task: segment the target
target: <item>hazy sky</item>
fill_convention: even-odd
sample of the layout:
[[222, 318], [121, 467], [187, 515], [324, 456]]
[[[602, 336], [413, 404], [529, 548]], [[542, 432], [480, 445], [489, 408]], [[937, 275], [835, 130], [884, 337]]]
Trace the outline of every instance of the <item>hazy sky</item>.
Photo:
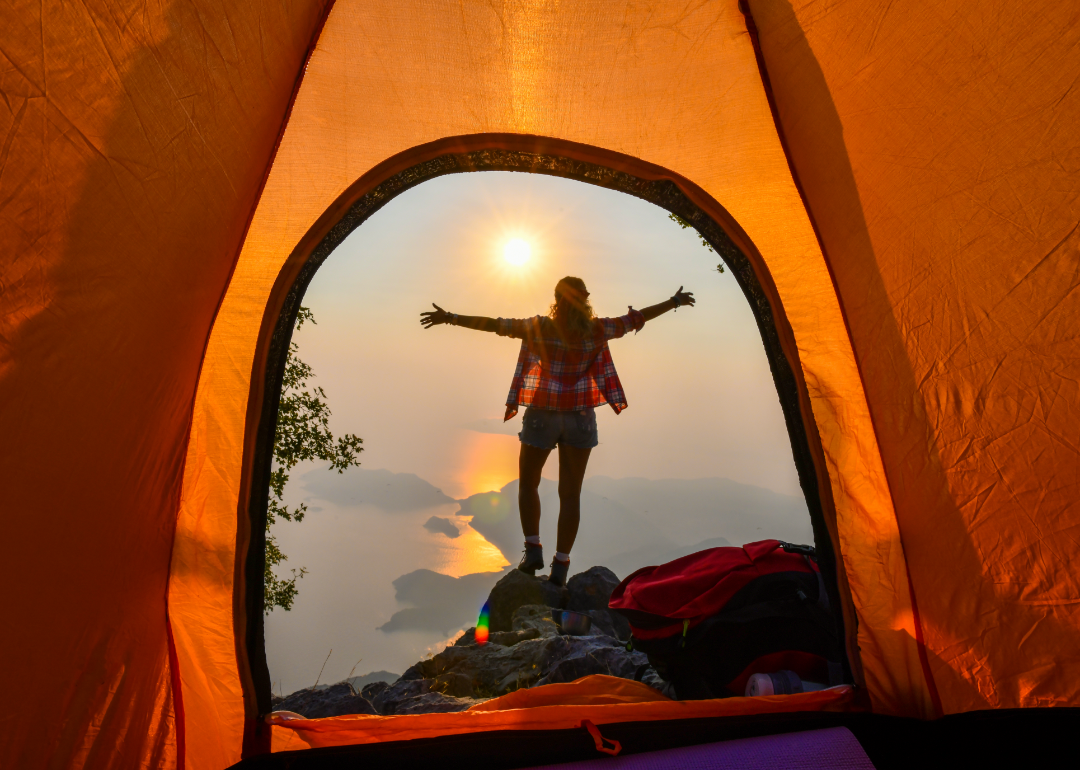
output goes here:
[[[312, 511], [302, 524], [280, 522], [274, 529], [291, 568], [308, 567], [292, 612], [274, 611], [266, 621], [266, 646], [275, 692], [313, 685], [329, 650], [323, 683], [382, 669], [399, 673], [423, 656], [441, 650], [455, 629], [380, 631], [403, 607], [392, 581], [423, 568], [453, 578], [500, 569], [518, 559], [514, 537], [516, 503], [487, 496], [488, 510], [503, 512], [502, 551], [483, 536], [453, 501], [502, 488], [517, 477], [519, 416], [503, 426], [501, 418], [520, 343], [497, 335], [444, 326], [423, 330], [418, 315], [435, 301], [450, 312], [521, 318], [548, 311], [556, 281], [568, 273], [585, 279], [598, 315], [618, 315], [665, 300], [681, 285], [695, 293], [699, 305], [662, 316], [610, 346], [630, 407], [618, 416], [607, 406], [597, 408], [600, 442], [590, 459], [581, 535], [572, 555], [571, 574], [605, 560], [623, 571], [672, 558], [672, 549], [725, 537], [735, 544], [771, 537], [805, 541], [811, 536], [781, 411], [761, 341], [746, 301], [730, 273], [717, 274], [718, 257], [703, 247], [694, 231], [683, 231], [660, 209], [627, 195], [568, 180], [507, 172], [457, 174], [427, 182], [392, 201], [355, 232], [319, 269], [304, 300], [318, 321], [295, 335], [301, 358], [313, 367], [333, 409], [332, 429], [364, 438], [363, 469], [336, 478], [308, 463], [296, 468], [285, 495], [290, 503], [308, 500]], [[444, 587], [432, 606], [461, 606], [460, 628], [470, 625], [497, 573]], [[614, 485], [596, 477], [656, 479], [729, 479], [772, 492], [709, 484], [667, 484], [649, 499], [632, 483]], [[532, 244], [532, 259], [520, 268], [504, 260], [505, 243], [516, 236]], [[551, 541], [557, 510], [553, 487], [546, 487], [541, 534]], [[552, 453], [544, 476], [558, 478], [557, 454]]]
[[[694, 231], [680, 229], [662, 209], [624, 194], [560, 178], [508, 172], [455, 174], [430, 181], [398, 197], [353, 233], [316, 274], [304, 300], [319, 322], [295, 335], [303, 359], [312, 365], [333, 409], [332, 428], [364, 438], [364, 466], [415, 473], [456, 498], [501, 487], [516, 476], [520, 415], [503, 427], [501, 418], [520, 342], [446, 325], [423, 331], [418, 314], [435, 302], [449, 311], [472, 315], [527, 317], [548, 311], [557, 279], [569, 274], [584, 278], [599, 316], [620, 315], [667, 299], [681, 285], [694, 292], [699, 304], [649, 322], [641, 332], [610, 343], [630, 407], [618, 416], [607, 406], [598, 409], [600, 444], [590, 459], [589, 475], [689, 478], [720, 476], [789, 494], [800, 494], [787, 435], [760, 338], [747, 303], [730, 273], [716, 273], [717, 256], [703, 247]], [[532, 245], [532, 258], [522, 267], [511, 266], [503, 256], [504, 244], [516, 236]], [[553, 455], [544, 475], [557, 477], [557, 460]]]

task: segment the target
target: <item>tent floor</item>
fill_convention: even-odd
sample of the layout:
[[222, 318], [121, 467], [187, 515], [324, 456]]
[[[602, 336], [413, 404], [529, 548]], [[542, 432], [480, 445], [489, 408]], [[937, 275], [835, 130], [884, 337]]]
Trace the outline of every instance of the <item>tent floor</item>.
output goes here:
[[[854, 734], [878, 770], [924, 766], [976, 767], [1031, 766], [1070, 755], [1080, 720], [1080, 708], [1050, 708], [980, 711], [954, 715], [930, 722], [871, 714], [811, 712], [720, 718], [608, 724], [599, 726], [604, 737], [620, 741], [625, 755], [728, 740], [842, 726]], [[233, 766], [239, 770], [332, 770], [361, 766], [414, 768], [506, 770], [602, 758], [586, 729], [542, 731], [500, 731], [272, 754], [248, 758]]]

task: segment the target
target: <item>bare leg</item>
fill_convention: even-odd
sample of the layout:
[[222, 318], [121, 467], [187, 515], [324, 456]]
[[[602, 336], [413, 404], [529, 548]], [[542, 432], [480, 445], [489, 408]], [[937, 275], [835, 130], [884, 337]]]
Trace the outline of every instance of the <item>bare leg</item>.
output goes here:
[[559, 459], [560, 463], [559, 480], [560, 511], [558, 523], [557, 551], [569, 554], [576, 539], [580, 521], [580, 494], [584, 476], [591, 449], [583, 449], [559, 445]]
[[540, 501], [538, 491], [542, 470], [551, 450], [541, 449], [522, 442], [519, 458], [519, 512], [522, 529], [525, 537], [538, 535], [541, 512]]

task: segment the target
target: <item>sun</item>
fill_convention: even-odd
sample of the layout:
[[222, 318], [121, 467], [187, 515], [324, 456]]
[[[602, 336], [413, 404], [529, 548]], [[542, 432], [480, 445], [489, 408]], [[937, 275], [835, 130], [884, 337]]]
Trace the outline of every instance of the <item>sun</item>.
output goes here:
[[507, 262], [516, 266], [522, 266], [531, 258], [531, 247], [527, 242], [519, 238], [515, 238], [508, 241], [504, 248], [504, 257]]

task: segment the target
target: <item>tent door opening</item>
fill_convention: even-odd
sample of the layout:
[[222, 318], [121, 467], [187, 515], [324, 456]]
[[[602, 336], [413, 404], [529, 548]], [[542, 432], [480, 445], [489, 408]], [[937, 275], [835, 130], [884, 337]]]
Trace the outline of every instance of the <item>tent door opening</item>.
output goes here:
[[237, 551], [238, 567], [244, 574], [244, 595], [238, 598], [237, 636], [246, 640], [247, 671], [242, 671], [260, 714], [270, 713], [272, 686], [265, 652], [263, 600], [265, 525], [274, 439], [284, 369], [294, 324], [306, 291], [317, 270], [345, 239], [388, 201], [423, 182], [446, 174], [489, 170], [539, 173], [567, 178], [623, 192], [649, 202], [691, 223], [726, 264], [750, 305], [764, 347], [790, 439], [793, 458], [809, 512], [821, 570], [837, 627], [837, 637], [847, 641], [842, 673], [845, 682], [860, 682], [859, 665], [854, 656], [854, 613], [836, 557], [835, 516], [820, 444], [794, 347], [782, 307], [762, 283], [772, 284], [762, 260], [744, 252], [719, 222], [691, 200], [677, 184], [669, 179], [652, 179], [561, 155], [495, 150], [483, 150], [465, 153], [446, 153], [401, 171], [355, 198], [296, 270], [278, 308], [267, 307], [267, 322], [276, 317], [265, 358], [265, 371], [253, 373], [252, 386], [263, 394], [250, 467], [247, 551]]

